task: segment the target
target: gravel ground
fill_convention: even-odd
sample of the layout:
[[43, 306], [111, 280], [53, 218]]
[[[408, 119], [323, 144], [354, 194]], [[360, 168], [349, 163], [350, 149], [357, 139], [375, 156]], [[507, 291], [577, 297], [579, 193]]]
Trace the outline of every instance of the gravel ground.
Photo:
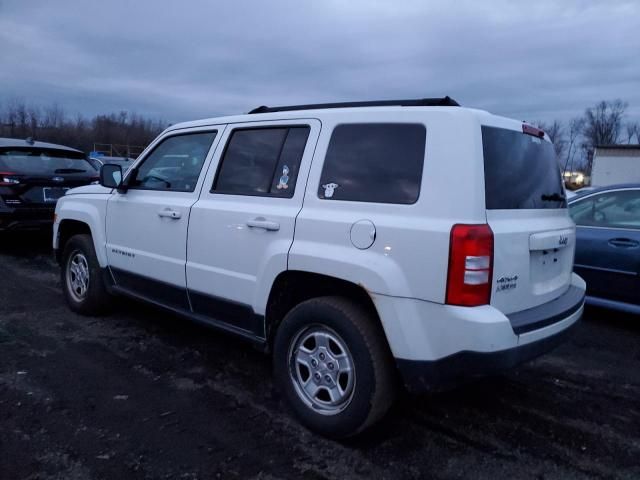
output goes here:
[[640, 478], [640, 318], [590, 309], [570, 340], [553, 352], [504, 376], [494, 377], [444, 393], [421, 396], [404, 395], [379, 427], [364, 437], [346, 444], [328, 441], [305, 430], [291, 418], [273, 386], [269, 358], [240, 341], [195, 325], [157, 310], [118, 298], [118, 312], [105, 318], [85, 318], [69, 312], [61, 295], [57, 266], [50, 257], [48, 236], [1, 236], [0, 245], [0, 479], [88, 479], [327, 478]]

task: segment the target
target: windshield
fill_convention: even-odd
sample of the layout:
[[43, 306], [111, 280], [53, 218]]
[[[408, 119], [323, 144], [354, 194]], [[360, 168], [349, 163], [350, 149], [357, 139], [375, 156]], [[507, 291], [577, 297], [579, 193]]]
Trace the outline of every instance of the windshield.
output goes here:
[[33, 149], [24, 149], [6, 149], [0, 150], [0, 171], [26, 175], [82, 174], [95, 174], [96, 170], [84, 157], [81, 153], [77, 153], [58, 150], [31, 148]]
[[546, 140], [514, 130], [483, 126], [482, 133], [484, 160], [486, 205], [486, 209], [533, 209], [566, 208], [566, 203], [560, 170], [552, 144]]

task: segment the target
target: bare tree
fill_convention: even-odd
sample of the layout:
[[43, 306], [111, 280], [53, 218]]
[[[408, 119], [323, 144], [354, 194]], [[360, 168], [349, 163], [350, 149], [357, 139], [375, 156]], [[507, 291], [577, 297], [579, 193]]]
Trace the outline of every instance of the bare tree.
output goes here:
[[576, 154], [580, 151], [580, 141], [584, 128], [585, 120], [579, 116], [569, 121], [566, 140], [565, 157], [563, 172], [569, 171], [573, 170], [574, 163], [580, 163], [575, 161]]
[[[6, 136], [14, 138], [25, 138], [30, 136], [34, 139], [71, 146], [87, 152], [93, 149], [94, 143], [129, 145], [143, 147], [149, 144], [165, 126], [165, 122], [151, 120], [136, 114], [125, 111], [104, 115], [99, 115], [91, 119], [86, 119], [81, 114], [72, 119], [67, 116], [63, 108], [55, 103], [43, 108], [33, 105], [28, 105], [24, 100], [13, 98], [0, 105], [0, 136]], [[122, 154], [126, 154], [129, 148], [125, 149]]]
[[600, 144], [613, 144], [617, 143], [622, 129], [622, 118], [629, 104], [618, 99], [613, 101], [601, 101], [593, 107], [586, 109], [584, 117], [585, 123], [584, 134], [586, 145], [591, 149]]
[[27, 108], [28, 122], [29, 136], [34, 137], [38, 136], [38, 131], [40, 124], [40, 108], [36, 106], [30, 106]]
[[636, 142], [640, 144], [640, 122], [628, 122], [626, 125], [627, 143], [629, 144], [633, 143], [633, 139], [635, 136]]
[[565, 129], [561, 122], [555, 119], [552, 123], [547, 123], [540, 121], [534, 123], [548, 135], [554, 146], [554, 147], [558, 161], [561, 162], [564, 157], [564, 153], [567, 143], [565, 136]]
[[44, 108], [44, 116], [42, 124], [42, 127], [48, 129], [56, 129], [61, 128], [63, 123], [65, 119], [65, 113], [62, 107], [59, 104], [56, 103]]

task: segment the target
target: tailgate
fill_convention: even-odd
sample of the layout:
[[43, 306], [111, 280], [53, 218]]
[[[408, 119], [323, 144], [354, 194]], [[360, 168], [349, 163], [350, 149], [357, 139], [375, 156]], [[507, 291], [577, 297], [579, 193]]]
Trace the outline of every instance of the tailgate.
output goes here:
[[513, 128], [499, 128], [491, 126], [482, 126], [482, 133], [485, 179], [485, 196], [487, 221], [494, 235], [494, 255], [491, 304], [506, 314], [527, 310], [560, 297], [570, 288], [575, 246], [575, 226], [568, 213], [560, 171], [553, 146], [537, 128], [515, 124]]
[[575, 245], [575, 227], [565, 210], [547, 210], [543, 217], [538, 211], [487, 211], [487, 220], [494, 234], [494, 262], [491, 304], [506, 314], [528, 309], [553, 300], [565, 293], [571, 283]]

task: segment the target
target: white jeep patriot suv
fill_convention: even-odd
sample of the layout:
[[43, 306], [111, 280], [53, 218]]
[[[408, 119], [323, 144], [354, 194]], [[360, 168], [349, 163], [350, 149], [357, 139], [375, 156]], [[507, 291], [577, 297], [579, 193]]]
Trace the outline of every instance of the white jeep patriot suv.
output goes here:
[[301, 421], [313, 430], [335, 438], [357, 434], [381, 418], [393, 401], [396, 378], [411, 390], [432, 389], [510, 367], [541, 354], [555, 346], [582, 314], [586, 283], [572, 272], [576, 232], [567, 210], [564, 190], [552, 143], [542, 131], [521, 122], [462, 107], [448, 98], [259, 108], [248, 114], [183, 123], [169, 127], [149, 146], [123, 178], [120, 165], [103, 165], [100, 184], [72, 189], [57, 203], [53, 242], [61, 267], [64, 294], [71, 309], [82, 314], [102, 314], [111, 304], [110, 295], [124, 295], [152, 303], [185, 317], [244, 337], [273, 354], [274, 374], [282, 392]]

